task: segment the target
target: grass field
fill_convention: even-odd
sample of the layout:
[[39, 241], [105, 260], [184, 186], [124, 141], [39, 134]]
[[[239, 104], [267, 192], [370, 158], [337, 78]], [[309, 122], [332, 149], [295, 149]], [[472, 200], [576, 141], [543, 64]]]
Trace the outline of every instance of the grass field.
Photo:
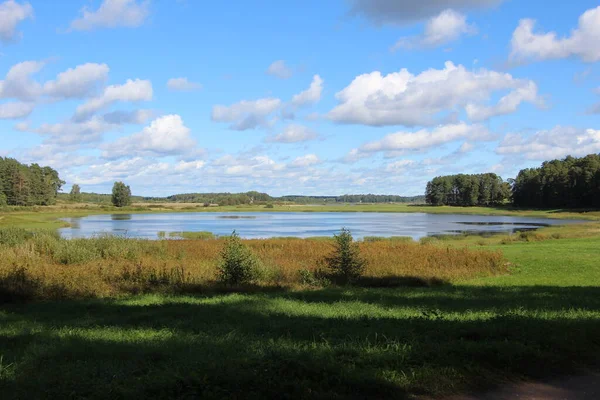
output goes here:
[[[152, 293], [101, 298], [5, 304], [0, 307], [0, 391], [3, 399], [42, 398], [128, 399], [133, 398], [326, 398], [351, 399], [374, 398], [409, 398], [422, 395], [436, 396], [486, 388], [521, 379], [536, 379], [600, 368], [600, 225], [594, 222], [582, 225], [547, 228], [535, 233], [487, 238], [465, 237], [431, 239], [427, 245], [403, 243], [421, 249], [436, 249], [448, 253], [465, 251], [500, 252], [509, 265], [509, 272], [447, 278], [452, 282], [443, 286], [378, 288], [344, 287], [274, 289], [270, 286], [247, 293], [202, 292], [194, 294]], [[364, 244], [379, 250], [373, 254], [389, 252], [389, 242], [377, 241]], [[307, 249], [298, 247], [297, 253], [282, 252], [291, 258], [302, 258]], [[210, 241], [187, 241], [205, 247]], [[401, 260], [406, 252], [398, 252], [392, 257]], [[440, 255], [432, 251], [431, 258], [439, 261]], [[327, 241], [314, 241], [320, 246], [327, 246]], [[77, 262], [65, 267], [76, 268]]]

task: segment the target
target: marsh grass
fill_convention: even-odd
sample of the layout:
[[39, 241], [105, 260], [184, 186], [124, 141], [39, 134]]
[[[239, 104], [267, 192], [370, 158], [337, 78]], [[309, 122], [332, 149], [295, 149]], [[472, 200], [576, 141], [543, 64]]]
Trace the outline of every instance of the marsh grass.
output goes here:
[[[153, 241], [112, 236], [100, 236], [88, 239], [63, 239], [54, 233], [41, 231], [30, 234], [23, 230], [10, 228], [8, 232], [0, 232], [0, 288], [7, 298], [12, 290], [17, 298], [28, 298], [23, 294], [29, 286], [30, 298], [110, 297], [133, 293], [203, 291], [215, 286], [225, 238], [198, 240], [161, 240]], [[401, 240], [382, 240], [353, 243], [367, 263], [363, 277], [381, 280], [403, 277], [416, 277], [424, 280], [437, 279], [452, 282], [473, 278], [508, 273], [506, 263], [500, 252], [496, 251], [444, 247]], [[257, 260], [255, 277], [251, 283], [260, 287], [300, 288], [304, 286], [327, 286], [330, 282], [324, 271], [323, 260], [335, 250], [333, 238], [315, 240], [281, 239], [240, 240], [241, 244], [251, 252]], [[22, 275], [31, 285], [18, 284], [14, 277]]]

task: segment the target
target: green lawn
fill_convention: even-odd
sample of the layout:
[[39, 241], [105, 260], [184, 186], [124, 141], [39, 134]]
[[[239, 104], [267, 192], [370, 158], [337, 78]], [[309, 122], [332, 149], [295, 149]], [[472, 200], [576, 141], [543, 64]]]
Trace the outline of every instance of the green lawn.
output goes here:
[[2, 399], [83, 398], [87, 399], [190, 398], [404, 398], [421, 394], [438, 395], [490, 387], [510, 380], [543, 378], [600, 366], [600, 236], [498, 245], [494, 241], [476, 246], [501, 249], [511, 263], [512, 275], [439, 287], [378, 289], [341, 288], [299, 292], [274, 292], [258, 294], [175, 296], [148, 295], [119, 299], [38, 303], [0, 306], [0, 391]]

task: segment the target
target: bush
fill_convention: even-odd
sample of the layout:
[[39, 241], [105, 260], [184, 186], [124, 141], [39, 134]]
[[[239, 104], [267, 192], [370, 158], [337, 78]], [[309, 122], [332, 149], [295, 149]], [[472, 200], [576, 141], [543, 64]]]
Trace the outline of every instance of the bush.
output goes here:
[[340, 234], [334, 236], [335, 244], [335, 249], [332, 254], [325, 258], [325, 263], [331, 271], [334, 279], [342, 283], [352, 283], [361, 277], [366, 267], [366, 260], [361, 257], [359, 245], [354, 242], [350, 231], [343, 227]]
[[257, 257], [252, 253], [250, 249], [243, 244], [239, 236], [234, 230], [231, 236], [226, 239], [226, 243], [221, 253], [221, 261], [218, 267], [218, 281], [223, 284], [232, 285], [245, 284], [250, 283], [255, 280], [259, 269], [260, 263]]
[[266, 207], [263, 208], [272, 209], [274, 208], [274, 205], [270, 203], [264, 206]]

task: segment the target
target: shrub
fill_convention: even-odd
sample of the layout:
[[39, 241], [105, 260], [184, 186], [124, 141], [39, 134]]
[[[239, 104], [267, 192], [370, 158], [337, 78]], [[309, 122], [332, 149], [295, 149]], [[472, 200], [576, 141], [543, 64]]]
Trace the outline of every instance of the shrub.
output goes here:
[[240, 238], [235, 229], [230, 237], [226, 238], [226, 242], [221, 254], [221, 260], [218, 269], [218, 281], [223, 284], [232, 285], [251, 283], [256, 277], [260, 264], [258, 258], [253, 254], [249, 248], [242, 243]]
[[334, 279], [343, 283], [352, 283], [361, 277], [366, 267], [366, 260], [361, 257], [358, 245], [354, 241], [350, 231], [343, 227], [340, 234], [334, 236], [335, 243], [335, 249], [332, 254], [325, 258], [325, 263], [331, 271]]
[[266, 207], [263, 208], [272, 209], [274, 208], [274, 205], [270, 203], [264, 206]]

